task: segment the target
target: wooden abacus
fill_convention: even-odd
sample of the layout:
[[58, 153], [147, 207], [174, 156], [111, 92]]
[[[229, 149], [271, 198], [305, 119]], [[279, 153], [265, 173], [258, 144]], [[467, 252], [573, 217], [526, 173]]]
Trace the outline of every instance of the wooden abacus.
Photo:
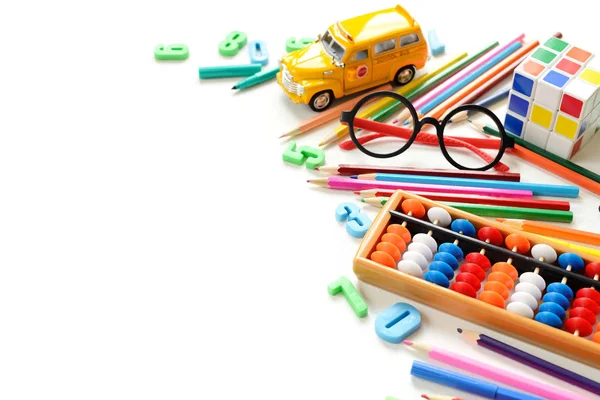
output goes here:
[[573, 252], [570, 248], [497, 222], [485, 219], [403, 191], [399, 190], [393, 194], [379, 213], [361, 243], [354, 259], [354, 272], [360, 280], [458, 317], [511, 336], [600, 369], [600, 326], [595, 316], [600, 312], [600, 258]]

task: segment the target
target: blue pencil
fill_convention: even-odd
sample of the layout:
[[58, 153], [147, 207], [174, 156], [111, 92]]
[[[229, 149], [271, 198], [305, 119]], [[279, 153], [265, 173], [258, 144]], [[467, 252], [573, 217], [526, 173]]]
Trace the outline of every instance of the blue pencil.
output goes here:
[[473, 187], [531, 191], [533, 195], [563, 197], [574, 198], [578, 197], [579, 190], [578, 186], [559, 185], [554, 185], [522, 182], [500, 181], [479, 179], [461, 178], [427, 176], [396, 174], [374, 173], [370, 174], [355, 175], [350, 178], [365, 180], [372, 180], [387, 181], [409, 183]]
[[[511, 89], [509, 88], [490, 96], [474, 104], [484, 107], [488, 107], [499, 101], [507, 98]], [[463, 111], [456, 114], [451, 118], [449, 122], [454, 122], [454, 123], [465, 120], [471, 116], [471, 112]]]

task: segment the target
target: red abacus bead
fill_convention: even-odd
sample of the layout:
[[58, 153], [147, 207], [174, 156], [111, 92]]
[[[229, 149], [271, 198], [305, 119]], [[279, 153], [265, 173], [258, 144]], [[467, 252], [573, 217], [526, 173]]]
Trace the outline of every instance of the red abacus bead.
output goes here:
[[460, 272], [456, 277], [456, 282], [464, 282], [468, 284], [473, 287], [475, 291], [478, 291], [481, 287], [481, 283], [479, 279], [474, 275], [472, 273], [466, 272]]
[[371, 260], [384, 265], [391, 268], [396, 268], [396, 263], [393, 258], [392, 256], [385, 252], [381, 251], [376, 251], [371, 254], [370, 258]]
[[487, 241], [492, 244], [498, 246], [502, 245], [503, 241], [503, 237], [501, 233], [495, 228], [491, 227], [482, 227], [478, 232], [478, 238], [482, 241], [486, 242]]
[[595, 302], [600, 305], [600, 292], [599, 292], [592, 288], [583, 288], [578, 291], [576, 295], [576, 298], [583, 298], [581, 297], [589, 298]]
[[401, 206], [404, 213], [407, 214], [412, 213], [412, 216], [416, 218], [423, 218], [426, 212], [424, 207], [418, 200], [412, 199], [408, 199], [403, 201]]
[[450, 289], [457, 292], [470, 297], [475, 298], [476, 298], [477, 293], [472, 286], [471, 287], [468, 283], [462, 282], [456, 282], [451, 285]]
[[[392, 224], [388, 226], [386, 230], [387, 234], [392, 234], [397, 235], [404, 243], [409, 243], [411, 240], [411, 234], [406, 227], [403, 226], [399, 224]], [[399, 247], [400, 251], [404, 251], [404, 250]]]
[[465, 262], [468, 263], [472, 263], [476, 264], [480, 266], [486, 271], [490, 269], [491, 268], [491, 264], [488, 258], [485, 256], [479, 253], [469, 253], [465, 258]]
[[600, 262], [592, 262], [587, 265], [585, 269], [585, 272], [587, 276], [593, 279], [596, 275], [600, 276]]
[[476, 278], [480, 280], [480, 282], [484, 280], [485, 280], [486, 275], [484, 270], [478, 265], [473, 263], [464, 263], [460, 268], [461, 273], [462, 272], [468, 272], [476, 276]]
[[491, 291], [495, 292], [499, 294], [503, 297], [504, 300], [508, 300], [509, 296], [510, 296], [510, 292], [506, 286], [500, 282], [496, 281], [489, 281], [485, 283], [484, 287], [484, 291]]
[[498, 262], [497, 264], [496, 262], [492, 268], [493, 273], [494, 272], [502, 272], [508, 275], [513, 281], [517, 279], [518, 275], [518, 272], [515, 267], [510, 264], [506, 262]]
[[585, 308], [589, 310], [595, 315], [597, 315], [600, 311], [600, 305], [599, 305], [595, 302], [589, 298], [585, 297], [581, 297], [576, 299], [573, 303], [573, 308], [580, 307], [581, 307]]
[[516, 248], [516, 252], [523, 254], [528, 252], [530, 249], [530, 244], [528, 240], [523, 236], [519, 234], [511, 234], [506, 237], [505, 242], [507, 248], [511, 250]]
[[582, 318], [589, 322], [592, 326], [596, 321], [596, 317], [594, 313], [588, 309], [583, 307], [575, 307], [570, 310], [569, 317], [572, 318], [577, 317]]
[[501, 295], [496, 292], [492, 291], [485, 291], [480, 294], [479, 299], [480, 300], [500, 308], [504, 308], [505, 303], [504, 300]]
[[593, 331], [593, 326], [586, 320], [582, 318], [577, 317], [567, 319], [565, 323], [565, 327], [569, 332], [574, 334], [578, 330], [580, 337], [586, 337], [590, 335]]
[[497, 282], [499, 282], [505, 286], [508, 290], [512, 290], [514, 286], [514, 282], [510, 277], [510, 276], [502, 272], [493, 272], [488, 276], [488, 281]]

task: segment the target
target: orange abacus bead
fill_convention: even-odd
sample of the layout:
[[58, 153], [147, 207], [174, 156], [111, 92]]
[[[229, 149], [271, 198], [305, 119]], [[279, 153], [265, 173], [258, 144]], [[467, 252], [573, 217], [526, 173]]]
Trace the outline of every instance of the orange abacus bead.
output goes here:
[[387, 233], [382, 236], [382, 237], [381, 241], [390, 243], [396, 246], [401, 253], [405, 251], [406, 249], [406, 244], [404, 240], [398, 235], [394, 233]]
[[381, 242], [377, 244], [376, 249], [378, 251], [382, 251], [387, 253], [391, 255], [393, 259], [397, 262], [401, 259], [401, 253], [399, 249], [394, 244], [387, 242]]
[[504, 308], [505, 304], [503, 297], [501, 295], [494, 291], [483, 291], [479, 296], [479, 300], [500, 308]]
[[504, 285], [508, 290], [512, 290], [514, 286], [514, 282], [511, 278], [510, 276], [503, 272], [492, 272], [488, 277], [488, 282], [498, 282]]
[[592, 340], [597, 343], [600, 344], [600, 328], [596, 328], [599, 330], [593, 337]]
[[510, 295], [510, 291], [509, 290], [504, 284], [497, 281], [489, 281], [485, 283], [484, 287], [484, 291], [490, 291], [495, 292], [501, 295], [501, 296], [504, 300], [508, 300], [508, 299]]
[[424, 217], [426, 213], [424, 206], [417, 200], [413, 199], [408, 199], [403, 201], [401, 207], [404, 213], [408, 215], [414, 216], [416, 218], [420, 219]]
[[392, 224], [387, 227], [386, 231], [389, 233], [395, 234], [399, 236], [406, 243], [410, 242], [411, 240], [411, 235], [410, 233], [406, 227], [400, 224]]
[[505, 262], [497, 262], [492, 268], [492, 272], [500, 272], [504, 273], [510, 277], [513, 281], [517, 279], [518, 277], [518, 272], [514, 266]]
[[383, 251], [376, 251], [371, 254], [370, 259], [375, 262], [379, 263], [385, 266], [396, 269], [396, 263], [391, 255]]
[[530, 244], [528, 240], [523, 236], [519, 234], [511, 234], [506, 237], [505, 242], [506, 246], [514, 252], [517, 252], [521, 254], [527, 253], [530, 249]]

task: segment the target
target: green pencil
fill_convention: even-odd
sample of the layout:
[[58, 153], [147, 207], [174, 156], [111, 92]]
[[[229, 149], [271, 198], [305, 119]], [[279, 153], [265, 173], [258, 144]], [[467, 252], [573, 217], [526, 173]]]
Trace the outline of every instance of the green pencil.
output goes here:
[[277, 67], [259, 72], [247, 78], [240, 81], [232, 88], [233, 90], [240, 89], [245, 89], [259, 84], [275, 78], [277, 73], [280, 71], [280, 67], [278, 65]]

